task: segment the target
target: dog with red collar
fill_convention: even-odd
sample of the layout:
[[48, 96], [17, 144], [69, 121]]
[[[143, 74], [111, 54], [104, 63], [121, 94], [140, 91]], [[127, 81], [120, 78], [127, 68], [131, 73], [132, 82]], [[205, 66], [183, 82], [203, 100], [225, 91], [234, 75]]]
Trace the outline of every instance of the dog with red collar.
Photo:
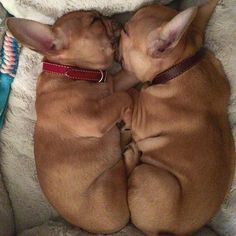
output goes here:
[[120, 132], [115, 124], [123, 120], [128, 124], [131, 118], [132, 100], [128, 93], [120, 91], [114, 93], [112, 80], [105, 70], [110, 67], [114, 59], [120, 30], [111, 20], [94, 11], [75, 11], [60, 17], [52, 27], [38, 22], [22, 19], [8, 18], [7, 25], [12, 34], [24, 45], [44, 55], [43, 70], [38, 79], [36, 94], [36, 106], [37, 118], [34, 143], [36, 164], [39, 182], [44, 193], [49, 201], [64, 218], [71, 223], [93, 233], [109, 233], [117, 231], [126, 225], [129, 219], [129, 210], [127, 204], [127, 185], [125, 165], [122, 159], [120, 143]]

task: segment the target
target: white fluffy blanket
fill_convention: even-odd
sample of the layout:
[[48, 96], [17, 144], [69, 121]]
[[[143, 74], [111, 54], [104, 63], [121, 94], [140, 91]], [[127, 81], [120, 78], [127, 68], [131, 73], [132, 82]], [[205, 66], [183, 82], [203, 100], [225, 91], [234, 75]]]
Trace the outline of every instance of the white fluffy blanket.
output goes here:
[[[48, 203], [41, 192], [38, 182], [35, 167], [33, 151], [33, 135], [35, 120], [36, 119], [34, 106], [36, 81], [41, 69], [41, 56], [27, 48], [23, 48], [20, 58], [18, 72], [12, 87], [12, 92], [10, 98], [6, 124], [0, 135], [1, 143], [1, 169], [4, 180], [11, 202], [14, 214], [9, 213], [2, 216], [0, 212], [0, 234], [1, 232], [1, 224], [10, 225], [11, 221], [11, 229], [5, 235], [12, 235], [14, 228], [14, 224], [18, 233], [20, 233], [27, 229], [33, 228], [21, 234], [22, 236], [41, 235], [45, 236], [50, 235], [87, 235], [61, 222], [47, 221], [53, 217], [57, 216], [57, 214]], [[59, 16], [69, 11], [77, 9], [96, 9], [106, 14], [110, 15], [114, 13], [135, 9], [144, 3], [153, 2], [149, 0], [60, 0], [0, 0], [6, 9], [15, 16], [38, 20], [45, 23], [52, 23]], [[236, 136], [236, 111], [235, 107], [236, 101], [236, 43], [235, 45], [236, 31], [235, 25], [236, 19], [236, 0], [224, 0], [217, 8], [214, 16], [208, 27], [206, 45], [215, 51], [216, 55], [222, 60], [227, 74], [231, 83], [232, 91], [232, 96], [230, 108], [230, 118], [235, 138]], [[224, 236], [236, 236], [236, 181], [230, 195], [216, 218], [211, 222], [211, 226]], [[128, 226], [118, 235], [143, 235], [131, 227]], [[2, 202], [1, 187], [0, 183], [0, 210], [8, 204], [7, 200]], [[198, 235], [213, 235], [208, 231], [203, 231]], [[189, 1], [185, 0], [188, 4], [194, 0]]]
[[[127, 11], [132, 11], [140, 7], [141, 5], [149, 3], [154, 2], [153, 0], [79, 0], [20, 0], [1, 0], [5, 8], [16, 17], [21, 17], [40, 21], [46, 23], [54, 23], [55, 19], [67, 12], [79, 9], [94, 9], [99, 11], [106, 15], [110, 15]], [[159, 2], [165, 4], [170, 2], [173, 0], [159, 0], [155, 2]]]

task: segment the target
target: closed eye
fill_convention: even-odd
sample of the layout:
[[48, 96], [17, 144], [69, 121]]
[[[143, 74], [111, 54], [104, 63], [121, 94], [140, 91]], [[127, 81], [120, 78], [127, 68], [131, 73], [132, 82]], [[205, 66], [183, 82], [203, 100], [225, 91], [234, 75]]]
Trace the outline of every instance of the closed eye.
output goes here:
[[98, 21], [101, 21], [101, 18], [99, 16], [95, 16], [95, 18], [94, 16], [90, 24], [92, 25], [93, 24]]
[[125, 69], [125, 64], [123, 56], [120, 60], [120, 63], [123, 69]]
[[122, 29], [125, 34], [129, 37], [129, 34], [125, 26], [122, 28]]

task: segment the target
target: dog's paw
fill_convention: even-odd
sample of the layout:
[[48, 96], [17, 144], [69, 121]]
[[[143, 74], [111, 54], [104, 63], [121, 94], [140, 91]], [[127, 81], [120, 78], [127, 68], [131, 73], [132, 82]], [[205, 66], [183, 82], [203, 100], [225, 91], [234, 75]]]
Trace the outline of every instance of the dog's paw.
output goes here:
[[123, 154], [127, 172], [128, 175], [132, 172], [135, 167], [139, 164], [141, 153], [138, 149], [137, 145], [133, 142], [131, 142], [124, 150]]

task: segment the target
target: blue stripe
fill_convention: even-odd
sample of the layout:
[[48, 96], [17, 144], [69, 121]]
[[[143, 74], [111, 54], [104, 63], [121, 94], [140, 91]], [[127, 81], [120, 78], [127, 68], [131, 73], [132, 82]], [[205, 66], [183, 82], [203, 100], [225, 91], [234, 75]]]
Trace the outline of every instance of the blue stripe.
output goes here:
[[[4, 124], [6, 112], [7, 112], [8, 101], [10, 94], [11, 88], [11, 84], [15, 78], [11, 76], [12, 75], [1, 73], [0, 74], [0, 128], [2, 128]], [[20, 51], [20, 46], [16, 39], [14, 38], [12, 42], [12, 51], [16, 60], [15, 61], [15, 65], [12, 66], [11, 74], [16, 74], [16, 73], [18, 66], [19, 57]], [[9, 59], [6, 58], [6, 53], [3, 47], [1, 50], [1, 57], [2, 61], [1, 68], [5, 65], [7, 65], [9, 60]]]

